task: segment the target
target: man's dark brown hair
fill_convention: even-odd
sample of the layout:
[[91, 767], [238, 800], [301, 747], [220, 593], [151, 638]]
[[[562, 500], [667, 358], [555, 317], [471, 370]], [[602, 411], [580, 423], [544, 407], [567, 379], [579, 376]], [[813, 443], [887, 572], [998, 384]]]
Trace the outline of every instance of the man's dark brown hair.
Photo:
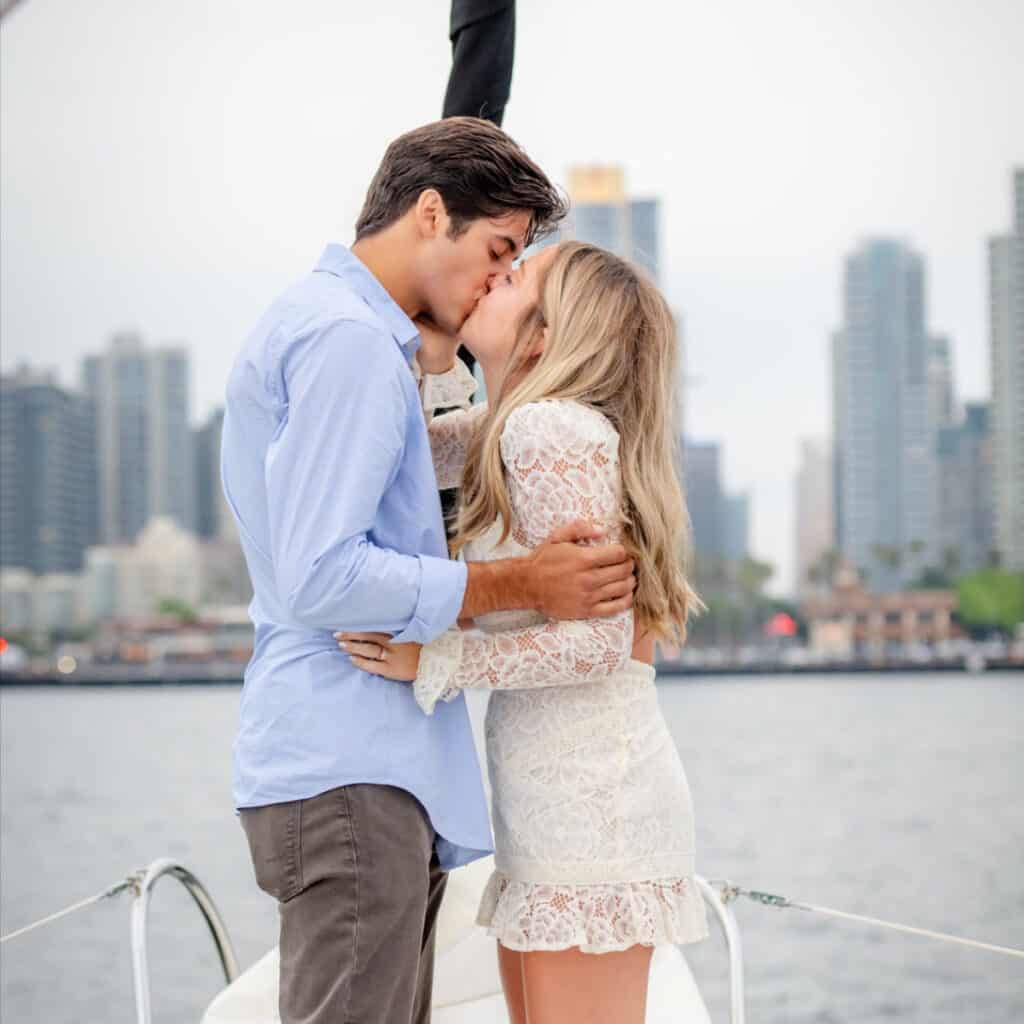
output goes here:
[[452, 117], [416, 128], [390, 143], [372, 181], [356, 225], [356, 240], [375, 234], [394, 223], [413, 207], [424, 189], [434, 188], [441, 196], [451, 221], [451, 237], [457, 238], [475, 218], [498, 218], [518, 210], [532, 213], [525, 245], [550, 232], [567, 213], [567, 202], [543, 172], [507, 134], [489, 121], [471, 117]]

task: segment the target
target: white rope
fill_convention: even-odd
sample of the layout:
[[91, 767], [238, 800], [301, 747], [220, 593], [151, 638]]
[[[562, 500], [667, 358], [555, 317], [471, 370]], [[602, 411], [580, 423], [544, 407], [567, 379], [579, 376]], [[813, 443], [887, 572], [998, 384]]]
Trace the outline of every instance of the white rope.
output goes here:
[[[712, 883], [721, 887], [723, 902], [728, 903], [742, 894], [757, 903], [782, 909], [791, 908], [864, 923], [904, 933], [913, 934], [1009, 956], [1024, 958], [1024, 950], [983, 942], [867, 916], [791, 900], [786, 897], [746, 889], [723, 880], [717, 880]], [[138, 877], [133, 875], [93, 896], [1, 937], [0, 944], [21, 936], [81, 909], [117, 895], [126, 889], [137, 889]]]
[[0, 937], [0, 945], [12, 939], [19, 937], [45, 925], [60, 919], [78, 910], [112, 897], [129, 888], [134, 889], [137, 883], [136, 878], [132, 876], [106, 889], [94, 896], [67, 907], [57, 912], [8, 934]]
[[887, 921], [871, 917], [792, 901], [789, 906], [800, 909], [875, 925], [894, 930], [967, 946], [1024, 959], [1024, 950], [987, 943], [943, 933]]
[[892, 930], [929, 937], [938, 940], [1020, 958], [1024, 958], [1024, 950], [983, 942], [867, 916], [791, 900], [786, 897], [742, 888], [727, 881], [716, 880], [713, 884], [721, 886], [721, 897], [726, 904], [740, 895], [766, 906], [774, 906], [781, 909], [792, 908], [865, 923]]

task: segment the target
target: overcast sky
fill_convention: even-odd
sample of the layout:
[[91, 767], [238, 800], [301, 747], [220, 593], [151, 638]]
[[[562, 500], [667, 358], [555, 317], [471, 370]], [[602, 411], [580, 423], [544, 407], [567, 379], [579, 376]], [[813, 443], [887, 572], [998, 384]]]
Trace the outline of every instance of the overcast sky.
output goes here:
[[[1024, 162], [1024, 4], [1019, 0], [713, 0], [673, 3], [656, 0], [520, 0], [516, 70], [505, 126], [559, 182], [576, 162], [622, 163], [632, 192], [663, 199], [663, 286], [685, 318], [689, 371], [687, 432], [724, 443], [726, 485], [753, 493], [753, 552], [779, 566], [781, 582], [789, 584], [793, 554], [792, 486], [799, 438], [829, 431], [827, 338], [839, 320], [842, 258], [861, 237], [879, 234], [907, 239], [927, 258], [929, 326], [952, 337], [959, 394], [977, 399], [989, 394], [985, 239], [1010, 225], [1010, 166]], [[0, 225], [2, 364], [55, 365], [66, 384], [78, 383], [81, 355], [104, 347], [112, 330], [134, 327], [150, 342], [184, 341], [193, 352], [193, 415], [198, 419], [219, 403], [232, 357], [254, 319], [279, 289], [311, 268], [326, 240], [347, 242], [367, 184], [389, 138], [439, 115], [449, 62], [445, 1], [409, 0], [365, 4], [336, 0], [93, 0], [22, 0], [0, 27]]]

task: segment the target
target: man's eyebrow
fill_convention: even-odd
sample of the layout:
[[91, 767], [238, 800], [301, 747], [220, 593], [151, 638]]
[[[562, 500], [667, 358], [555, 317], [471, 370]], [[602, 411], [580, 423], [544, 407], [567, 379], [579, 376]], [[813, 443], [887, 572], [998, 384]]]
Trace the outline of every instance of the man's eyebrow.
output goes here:
[[510, 254], [512, 254], [513, 258], [517, 258], [520, 252], [518, 243], [510, 237], [506, 236], [501, 236], [500, 240], [508, 245]]

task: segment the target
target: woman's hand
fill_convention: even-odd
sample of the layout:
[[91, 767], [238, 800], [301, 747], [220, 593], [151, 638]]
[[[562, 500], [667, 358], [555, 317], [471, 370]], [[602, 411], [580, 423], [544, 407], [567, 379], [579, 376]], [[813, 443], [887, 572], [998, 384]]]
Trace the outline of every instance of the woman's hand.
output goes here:
[[445, 334], [433, 321], [421, 316], [415, 322], [421, 336], [421, 345], [417, 351], [416, 358], [423, 374], [437, 375], [445, 373], [452, 369], [460, 343], [456, 337]]
[[353, 664], [366, 672], [397, 681], [413, 682], [416, 678], [422, 645], [417, 643], [394, 643], [388, 634], [338, 632], [333, 634], [342, 650], [349, 654]]

